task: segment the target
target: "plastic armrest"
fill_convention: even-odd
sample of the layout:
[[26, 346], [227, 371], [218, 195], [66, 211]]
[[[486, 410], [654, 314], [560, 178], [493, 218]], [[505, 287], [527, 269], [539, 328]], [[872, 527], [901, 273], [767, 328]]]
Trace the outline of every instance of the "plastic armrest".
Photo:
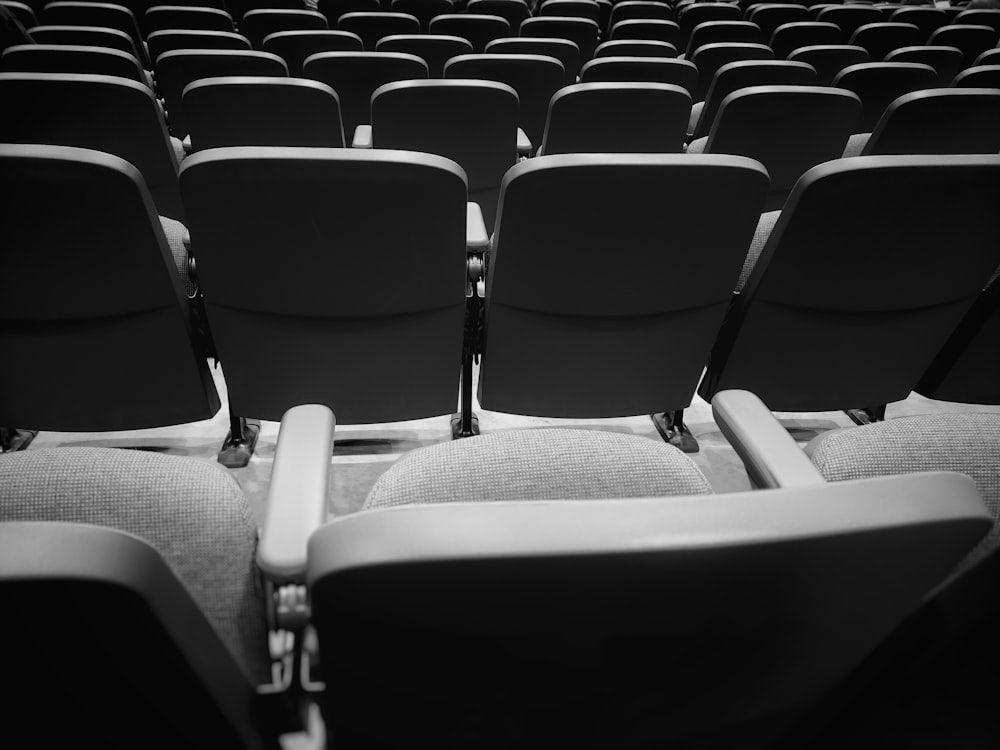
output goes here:
[[182, 139], [182, 143], [184, 150], [186, 154], [191, 154], [194, 149], [192, 142], [191, 135], [189, 134]]
[[372, 125], [358, 125], [355, 130], [352, 142], [352, 148], [357, 148], [372, 149]]
[[310, 404], [297, 406], [288, 410], [282, 418], [272, 470], [267, 502], [267, 510], [257, 554], [258, 566], [267, 578], [276, 584], [305, 581], [307, 543], [311, 534], [325, 522], [335, 425], [334, 413], [326, 406]]
[[749, 391], [739, 390], [720, 391], [711, 401], [714, 419], [743, 462], [753, 485], [760, 488], [780, 488], [810, 486], [826, 482], [805, 454], [757, 396]]
[[518, 156], [527, 156], [531, 153], [533, 146], [530, 140], [524, 131], [520, 127], [517, 128], [516, 145]]
[[466, 233], [467, 251], [470, 253], [481, 253], [487, 251], [490, 245], [490, 237], [487, 231], [480, 206], [475, 202], [467, 202], [467, 226]]

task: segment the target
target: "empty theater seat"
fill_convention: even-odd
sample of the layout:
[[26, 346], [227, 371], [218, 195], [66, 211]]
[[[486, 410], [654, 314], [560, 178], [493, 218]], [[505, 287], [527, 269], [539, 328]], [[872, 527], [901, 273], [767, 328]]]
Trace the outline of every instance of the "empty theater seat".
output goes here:
[[410, 81], [393, 83], [380, 87], [372, 96], [372, 120], [370, 144], [373, 148], [415, 151], [440, 155], [458, 163], [466, 173], [470, 201], [480, 204], [487, 231], [493, 232], [501, 181], [505, 173], [517, 161], [517, 137], [518, 103], [517, 93], [510, 86], [492, 81], [457, 79], [442, 81]]
[[444, 66], [452, 57], [473, 52], [472, 44], [466, 39], [458, 36], [431, 34], [408, 34], [383, 37], [377, 44], [376, 51], [404, 53], [414, 55], [422, 59], [427, 65], [429, 78], [439, 79], [443, 77]]
[[370, 100], [375, 90], [384, 84], [404, 80], [425, 79], [429, 76], [427, 63], [416, 55], [391, 52], [329, 52], [315, 54], [306, 59], [303, 65], [303, 77], [323, 82], [335, 91], [339, 99], [345, 138], [350, 139], [358, 125], [370, 124], [371, 116]]
[[0, 57], [0, 71], [13, 72], [84, 74], [93, 74], [126, 78], [151, 87], [151, 83], [139, 60], [131, 54], [107, 47], [55, 44], [25, 44], [8, 47]]
[[183, 91], [188, 84], [203, 78], [226, 76], [263, 76], [288, 77], [287, 67], [282, 59], [270, 53], [252, 50], [208, 49], [185, 49], [163, 53], [156, 61], [157, 83], [165, 101], [169, 126], [173, 135], [182, 138], [188, 134], [189, 128], [184, 116], [183, 101]]
[[157, 30], [195, 30], [235, 32], [233, 17], [221, 8], [200, 7], [181, 5], [154, 5], [145, 12], [142, 22], [144, 34], [148, 35]]
[[143, 38], [133, 12], [127, 7], [118, 4], [94, 2], [50, 2], [45, 5], [39, 21], [47, 25], [80, 25], [112, 28], [122, 31], [131, 37], [140, 56], [139, 61], [148, 68], [150, 62], [143, 48]]
[[830, 85], [839, 72], [850, 65], [869, 62], [868, 52], [864, 48], [852, 45], [845, 45], [825, 44], [800, 47], [788, 53], [787, 60], [802, 62], [812, 65], [817, 72], [817, 84], [826, 86]]
[[1000, 90], [985, 88], [952, 88], [948, 89], [929, 89], [905, 94], [891, 103], [871, 134], [857, 134], [852, 136], [843, 156], [903, 154], [997, 154], [1000, 150]]
[[187, 30], [169, 29], [151, 32], [147, 37], [147, 41], [150, 57], [154, 64], [159, 56], [165, 52], [184, 49], [226, 49], [247, 51], [251, 49], [250, 41], [244, 36], [230, 31]]
[[132, 38], [124, 32], [117, 29], [88, 26], [57, 25], [37, 26], [28, 29], [32, 39], [38, 44], [57, 44], [104, 47], [118, 50], [130, 54], [138, 60], [140, 55]]
[[908, 62], [928, 64], [938, 72], [938, 86], [948, 86], [963, 66], [963, 56], [961, 50], [955, 47], [926, 45], [918, 46], [900, 47], [889, 52], [885, 57], [885, 62]]
[[288, 407], [306, 402], [337, 406], [339, 421], [352, 424], [413, 419], [449, 413], [455, 409], [461, 364], [466, 293], [466, 179], [457, 164], [441, 157], [412, 152], [248, 147], [209, 150], [186, 159], [179, 178], [206, 304], [228, 388], [231, 415], [276, 420]]
[[507, 20], [499, 16], [483, 15], [468, 13], [459, 14], [442, 14], [432, 19], [428, 28], [429, 33], [457, 36], [466, 39], [471, 43], [474, 53], [483, 53], [487, 44], [496, 39], [509, 36], [512, 28]]
[[766, 244], [752, 248], [744, 271], [745, 285], [736, 299], [716, 343], [699, 394], [708, 400], [721, 389], [742, 388], [758, 393], [768, 406], [779, 411], [825, 411], [881, 404], [906, 398], [1000, 263], [1000, 247], [994, 242], [1000, 227], [1000, 215], [992, 209], [992, 197], [1000, 184], [1000, 156], [883, 156], [831, 161], [808, 171], [795, 186]]
[[781, 210], [789, 193], [802, 174], [816, 165], [839, 157], [855, 128], [861, 112], [861, 102], [853, 93], [835, 88], [812, 86], [753, 86], [736, 90], [723, 100], [708, 136], [690, 143], [687, 153], [707, 153], [740, 155], [755, 159], [766, 167], [771, 180], [770, 189], [764, 211]]
[[758, 163], [741, 157], [721, 156], [583, 154], [538, 157], [515, 166], [505, 177], [485, 290], [485, 332], [478, 396], [483, 409], [538, 416], [592, 418], [643, 414], [687, 407], [721, 322], [767, 193], [767, 174]]
[[0, 118], [0, 143], [42, 143], [91, 149], [116, 155], [135, 166], [141, 173], [159, 214], [183, 221], [183, 212], [177, 182], [178, 160], [153, 93], [149, 88], [132, 80], [117, 77], [98, 75], [35, 73], [1, 73], [0, 78], [0, 98], [5, 104], [4, 116]]
[[582, 83], [613, 82], [635, 82], [664, 83], [678, 86], [691, 93], [696, 90], [699, 79], [699, 71], [691, 61], [661, 57], [601, 57], [590, 61], [583, 66], [580, 77]]
[[308, 57], [321, 52], [333, 52], [337, 51], [356, 52], [363, 52], [363, 43], [360, 37], [350, 32], [333, 30], [301, 31], [292, 31], [276, 32], [268, 35], [263, 39], [262, 50], [280, 56], [285, 62], [291, 76], [302, 76], [304, 62]]
[[316, 31], [329, 30], [327, 20], [322, 14], [314, 10], [264, 9], [247, 11], [240, 24], [240, 30], [251, 42], [255, 49], [262, 49], [263, 40], [267, 36], [274, 33], [289, 31]]
[[558, 59], [546, 55], [524, 54], [473, 54], [454, 57], [445, 65], [444, 74], [445, 79], [473, 79], [490, 80], [506, 84], [517, 92], [519, 100], [519, 125], [531, 143], [531, 151], [536, 150], [542, 139], [549, 103], [553, 95], [562, 86], [565, 79], [565, 71]]
[[578, 84], [560, 89], [552, 98], [539, 155], [592, 152], [619, 153], [680, 153], [683, 149], [692, 99], [686, 90], [678, 86], [656, 83], [620, 83], [600, 82]]
[[736, 43], [722, 42], [702, 45], [690, 58], [692, 63], [698, 68], [698, 85], [693, 94], [694, 102], [703, 101], [716, 73], [722, 66], [731, 62], [750, 60], [774, 60], [774, 52], [766, 45], [754, 43]]
[[777, 60], [743, 60], [726, 64], [719, 68], [707, 89], [705, 102], [694, 104], [689, 123], [689, 130], [695, 139], [708, 135], [714, 122], [719, 108], [727, 96], [740, 89], [750, 86], [775, 85], [790, 85], [811, 86], [817, 84], [816, 70], [806, 63]]
[[271, 77], [235, 76], [199, 79], [184, 88], [183, 101], [193, 150], [233, 146], [344, 147], [344, 138], [338, 97], [330, 87], [317, 81]]
[[[817, 701], [888, 634], [989, 528], [989, 517], [971, 481], [953, 474], [935, 474], [712, 496], [699, 469], [676, 450], [635, 436], [575, 430], [546, 429], [497, 433], [415, 451], [397, 462], [375, 485], [362, 511], [320, 527], [309, 539], [309, 589], [326, 687], [320, 697], [329, 730], [344, 748], [436, 745], [607, 748], [626, 735], [631, 746], [771, 747], [792, 720]], [[301, 514], [313, 520], [322, 503]], [[396, 721], [378, 721], [389, 710]]]
[[[159, 750], [196, 745], [246, 750], [279, 747], [279, 734], [301, 728], [301, 693], [291, 665], [297, 650], [285, 648], [269, 655], [269, 629], [283, 628], [285, 637], [297, 626], [277, 607], [279, 589], [284, 611], [294, 610], [286, 584], [304, 581], [304, 560], [297, 573], [285, 560], [277, 571], [265, 558], [258, 567], [258, 528], [250, 504], [236, 481], [222, 468], [182, 457], [139, 451], [98, 448], [55, 448], [3, 456], [0, 473], [0, 590], [25, 606], [6, 614], [0, 632], [21, 645], [6, 661], [19, 674], [23, 691], [7, 703], [19, 718], [4, 730], [8, 742], [52, 745], [84, 742], [112, 750], [133, 747], [140, 736], [142, 746]], [[300, 496], [305, 477], [328, 475], [333, 419], [301, 419], [301, 409], [284, 419], [277, 447], [287, 464], [277, 466], [269, 487], [272, 499], [289, 490]], [[59, 722], [50, 722], [52, 701], [62, 702]]]
[[[1000, 558], [995, 552], [1000, 535], [1000, 462], [995, 448], [1000, 438], [1000, 414], [957, 413], [904, 416], [867, 426], [824, 432], [805, 448], [811, 463], [759, 403], [756, 414], [730, 399], [737, 392], [722, 393], [712, 404], [716, 420], [761, 487], [799, 486], [819, 480], [833, 484], [891, 476], [928, 477], [927, 471], [961, 472], [972, 480], [993, 520], [991, 532], [941, 579], [920, 605], [825, 702], [812, 718], [813, 735], [798, 736], [789, 746], [800, 744], [830, 750], [903, 741], [909, 746], [944, 747], [960, 737], [967, 746], [987, 747], [995, 736], [992, 708], [987, 696], [982, 696], [979, 676], [992, 662], [988, 656], [1000, 609], [995, 593], [1000, 567]], [[798, 465], [798, 473], [790, 474], [787, 466]]]
[[525, 54], [549, 56], [555, 58], [563, 65], [565, 85], [571, 85], [577, 82], [581, 67], [581, 57], [580, 50], [576, 43], [567, 39], [552, 37], [507, 37], [491, 41], [486, 46], [486, 54]]
[[862, 115], [858, 124], [859, 132], [871, 132], [891, 102], [904, 94], [923, 89], [932, 88], [937, 84], [937, 72], [929, 65], [917, 63], [873, 62], [848, 66], [835, 76], [832, 86], [851, 90], [859, 96], [863, 105]]
[[[196, 331], [195, 302], [187, 300], [180, 272], [188, 270], [183, 247], [169, 247], [148, 192], [137, 169], [118, 157], [96, 151], [58, 146], [0, 145], [3, 193], [0, 209], [5, 235], [2, 252], [5, 271], [0, 280], [0, 344], [7, 362], [32, 363], [29, 378], [19, 366], [0, 369], [0, 425], [66, 431], [98, 431], [148, 428], [209, 419], [221, 405], [206, 362], [206, 344]], [[54, 206], [58, 206], [58, 220], [53, 220]]]

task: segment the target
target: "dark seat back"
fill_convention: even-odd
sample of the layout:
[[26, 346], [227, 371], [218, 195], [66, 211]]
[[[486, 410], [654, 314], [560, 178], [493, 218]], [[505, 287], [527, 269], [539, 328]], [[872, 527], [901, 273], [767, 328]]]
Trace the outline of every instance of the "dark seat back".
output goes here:
[[781, 210], [791, 189], [805, 172], [820, 163], [839, 158], [855, 128], [861, 113], [861, 100], [853, 93], [828, 87], [771, 85], [742, 88], [728, 95], [721, 104], [708, 137], [705, 153], [742, 155], [760, 161], [767, 169], [772, 183], [764, 211]]
[[1000, 89], [951, 88], [922, 90], [903, 95], [890, 104], [865, 146], [862, 155], [914, 154], [997, 154], [1000, 150]]
[[563, 88], [552, 97], [542, 147], [544, 154], [593, 153], [680, 153], [683, 149], [691, 106], [691, 97], [685, 89], [670, 84], [598, 82], [577, 84]]
[[190, 128], [191, 143], [195, 150], [234, 146], [279, 146], [344, 148], [344, 138], [338, 98], [330, 87], [318, 81], [272, 77], [233, 76], [201, 79], [188, 85], [183, 92], [185, 112]]
[[470, 200], [480, 204], [488, 232], [493, 232], [501, 181], [505, 172], [517, 162], [516, 135], [518, 119], [518, 94], [509, 86], [495, 81], [459, 80], [407, 81], [388, 84], [377, 89], [372, 98], [372, 144], [375, 148], [408, 150], [440, 155], [458, 163], [466, 173]]
[[[187, 158], [179, 178], [207, 310], [220, 356], [225, 362], [230, 404], [234, 414], [277, 420], [292, 404], [317, 403], [338, 408], [338, 422], [350, 424], [424, 418], [454, 411], [461, 363], [467, 276], [465, 238], [467, 189], [463, 171], [453, 162], [434, 155], [378, 150], [266, 148], [213, 149]], [[309, 362], [309, 367], [289, 368], [287, 362]]]
[[184, 217], [177, 184], [178, 163], [153, 93], [147, 86], [122, 78], [98, 75], [34, 73], [0, 73], [0, 97], [6, 108], [0, 120], [0, 142], [25, 144], [40, 143], [90, 149], [113, 154], [130, 163], [140, 171], [153, 199], [158, 213], [182, 221]]
[[[517, 165], [505, 176], [486, 289], [485, 347], [480, 371], [479, 400], [484, 409], [541, 416], [584, 418], [644, 414], [687, 407], [727, 306], [767, 193], [767, 174], [758, 163], [740, 157], [648, 154], [583, 154], [539, 157]], [[725, 223], [712, 219], [725, 214]]]
[[139, 172], [130, 164], [111, 154], [60, 146], [0, 145], [2, 197], [0, 211], [5, 234], [1, 250], [5, 272], [0, 278], [0, 346], [8, 363], [32, 363], [31, 378], [15, 367], [0, 367], [0, 423], [34, 429], [72, 431], [98, 431], [149, 428], [209, 419], [221, 406], [201, 346], [196, 342], [185, 293], [153, 205]]
[[1000, 263], [1000, 214], [993, 209], [993, 198], [1000, 187], [1000, 156], [881, 156], [837, 160], [815, 167], [798, 181], [721, 333], [699, 392], [706, 399], [726, 388], [754, 389], [771, 409], [779, 411], [826, 411], [905, 399]]
[[182, 138], [188, 134], [189, 126], [184, 116], [183, 101], [183, 91], [188, 84], [203, 78], [226, 76], [262, 76], [287, 77], [288, 71], [284, 61], [276, 55], [258, 51], [208, 49], [204, 50], [176, 50], [162, 54], [156, 61], [157, 83], [164, 98], [170, 130], [175, 136]]
[[871, 132], [891, 102], [904, 94], [923, 89], [932, 88], [937, 84], [937, 72], [929, 65], [917, 63], [873, 62], [853, 65], [843, 69], [834, 79], [833, 86], [851, 90], [860, 97], [863, 105], [862, 117], [858, 124], [859, 132]]

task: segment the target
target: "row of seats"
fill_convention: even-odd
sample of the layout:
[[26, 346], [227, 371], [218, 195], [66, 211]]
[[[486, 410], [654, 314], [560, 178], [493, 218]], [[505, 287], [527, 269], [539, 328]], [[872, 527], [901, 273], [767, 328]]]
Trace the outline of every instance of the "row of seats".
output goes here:
[[[1000, 434], [998, 414], [911, 417], [823, 436], [804, 453], [751, 393], [727, 390], [713, 400], [713, 415], [762, 489], [716, 496], [698, 466], [674, 449], [636, 436], [577, 430], [507, 431], [413, 451], [378, 479], [361, 512], [326, 522], [335, 418], [324, 406], [298, 406], [286, 412], [278, 437], [261, 540], [248, 501], [233, 478], [217, 467], [180, 457], [100, 448], [63, 448], [0, 456], [0, 593], [18, 604], [0, 622], [0, 633], [20, 644], [6, 658], [23, 689], [13, 694], [5, 736], [16, 744], [85, 742], [105, 748], [278, 748], [281, 732], [300, 730], [306, 701], [321, 705], [328, 745], [341, 748], [466, 747], [576, 748], [649, 747], [843, 750], [882, 740], [950, 743], [956, 732], [992, 740], [991, 728], [969, 727], [969, 704], [941, 699], [934, 684], [968, 684], [983, 668], [996, 619], [996, 513], [1000, 492], [995, 446]], [[930, 712], [916, 712], [912, 696], [938, 693]]]
[[[201, 295], [187, 300], [143, 180], [132, 166], [111, 155], [65, 147], [3, 146], [4, 185], [17, 187], [2, 202], [12, 285], [4, 291], [4, 349], [14, 361], [43, 363], [37, 377], [9, 385], [0, 424], [43, 429], [102, 430], [146, 427], [207, 418], [220, 406], [205, 365], [206, 339], [192, 340], [200, 320], [225, 368], [231, 414], [274, 420], [295, 403], [328, 403], [349, 423], [382, 422], [452, 413], [460, 369], [463, 379], [456, 433], [472, 434], [472, 358], [482, 354], [478, 397], [483, 409], [552, 417], [605, 417], [684, 409], [696, 391], [708, 401], [721, 389], [748, 387], [780, 411], [829, 410], [896, 401], [916, 388], [932, 398], [943, 392], [930, 382], [957, 378], [952, 395], [997, 400], [996, 353], [987, 343], [997, 324], [997, 288], [981, 293], [1000, 263], [997, 216], [991, 205], [1000, 177], [1000, 156], [868, 157], [820, 164], [798, 182], [772, 231], [748, 256], [769, 187], [762, 165], [739, 156], [610, 154], [547, 156], [518, 163], [504, 178], [492, 242], [469, 207], [466, 177], [456, 163], [433, 155], [381, 150], [245, 148], [207, 150], [186, 159], [179, 177]], [[40, 219], [49, 205], [60, 205], [64, 219], [57, 223]], [[108, 268], [121, 280], [106, 294]], [[83, 373], [74, 365], [84, 357], [96, 365]], [[858, 282], [892, 277], [893, 285]]]
[[[850, 26], [847, 22], [792, 20], [779, 16], [783, 23], [762, 25], [750, 20], [700, 20], [692, 25], [682, 24], [695, 13], [682, 14], [681, 23], [659, 18], [641, 17], [618, 20], [602, 35], [611, 40], [639, 39], [661, 41], [691, 56], [702, 44], [720, 42], [768, 43], [781, 58], [798, 47], [820, 44], [850, 44], [867, 49], [872, 60], [879, 61], [894, 48], [923, 45], [959, 47], [968, 65], [980, 52], [996, 45], [1000, 27], [993, 10], [960, 13], [955, 22], [936, 26], [896, 21], [879, 21]], [[313, 9], [254, 9], [238, 17], [239, 30], [259, 50], [268, 34], [289, 31], [318, 31], [334, 29], [358, 35], [367, 51], [373, 51], [379, 39], [393, 35], [426, 33], [461, 37], [471, 42], [474, 52], [482, 52], [489, 41], [509, 36], [563, 38], [576, 42], [584, 63], [592, 57], [602, 36], [600, 24], [588, 18], [553, 15], [526, 16], [514, 23], [502, 16], [480, 13], [423, 13], [354, 11], [331, 17]], [[155, 6], [147, 10], [140, 25], [125, 6], [66, 1], [49, 3], [40, 19], [44, 25], [107, 27], [129, 35], [136, 54], [148, 67], [156, 58], [147, 54], [142, 41], [154, 32], [173, 29], [234, 32], [238, 26], [226, 12], [215, 8]], [[547, 4], [589, 5], [594, 0], [548, 0]], [[843, 6], [824, 9], [824, 13], [847, 13], [866, 6]], [[706, 11], [730, 10], [738, 14], [737, 6], [707, 3]], [[28, 28], [38, 26], [38, 21], [26, 6]], [[759, 13], [770, 9], [764, 7], [754, 9]], [[623, 3], [620, 7], [645, 3]], [[689, 10], [703, 10], [693, 5]]]
[[[890, 99], [866, 91], [863, 98], [846, 89], [798, 85], [747, 86], [757, 79], [781, 81], [808, 70], [799, 63], [739, 62], [722, 67], [704, 104], [692, 106], [690, 94], [678, 86], [653, 83], [585, 83], [556, 89], [530, 130], [539, 154], [587, 152], [681, 152], [692, 129], [696, 139], [688, 147], [689, 153], [727, 153], [755, 158], [767, 167], [771, 180], [765, 211], [780, 209], [796, 180], [811, 166], [845, 155], [1000, 152], [1000, 92], [994, 89], [950, 88], [917, 91]], [[525, 124], [521, 97], [507, 84], [476, 80], [400, 81], [375, 88], [369, 109], [367, 86], [357, 93], [345, 88], [341, 97], [320, 81], [272, 77], [224, 77], [199, 80], [185, 86], [183, 99], [193, 150], [242, 145], [341, 147], [353, 139], [354, 145], [435, 153], [456, 160], [466, 172], [471, 199], [481, 204], [488, 232], [493, 231], [501, 178], [516, 161], [519, 144], [518, 126]], [[0, 97], [9, 104], [9, 114], [0, 124], [0, 141], [15, 143], [44, 142], [97, 149], [119, 155], [141, 171], [161, 215], [184, 221], [176, 175], [183, 152], [178, 142], [171, 146], [152, 93], [139, 83], [102, 76], [0, 73]], [[880, 67], [846, 70], [845, 80]]]

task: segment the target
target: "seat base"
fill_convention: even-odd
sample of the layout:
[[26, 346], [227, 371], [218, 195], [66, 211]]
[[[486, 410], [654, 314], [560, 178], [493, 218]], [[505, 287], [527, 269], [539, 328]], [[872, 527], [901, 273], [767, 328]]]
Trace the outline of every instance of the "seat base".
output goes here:
[[26, 430], [8, 427], [0, 427], [0, 453], [12, 452], [22, 450], [28, 447], [28, 446], [38, 434], [38, 430]]
[[453, 439], [475, 436], [480, 434], [480, 430], [478, 416], [471, 412], [460, 412], [451, 416], [451, 431]]
[[700, 449], [697, 440], [683, 422], [683, 410], [677, 410], [670, 412], [656, 413], [650, 415], [651, 420], [664, 441], [676, 447], [685, 453], [697, 453]]
[[227, 468], [241, 468], [247, 466], [256, 446], [260, 431], [260, 420], [239, 418], [240, 428], [234, 438], [234, 429], [229, 432], [218, 455], [217, 461]]

